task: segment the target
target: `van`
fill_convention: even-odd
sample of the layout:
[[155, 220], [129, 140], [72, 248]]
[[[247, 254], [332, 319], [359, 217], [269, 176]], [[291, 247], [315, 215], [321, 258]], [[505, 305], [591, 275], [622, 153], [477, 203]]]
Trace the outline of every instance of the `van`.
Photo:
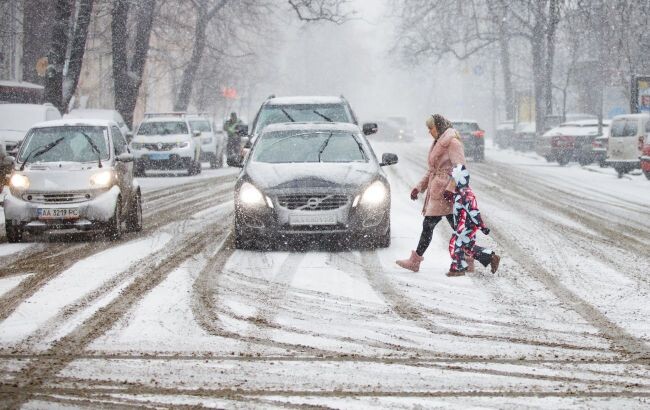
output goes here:
[[614, 117], [612, 121], [609, 141], [608, 143], [606, 163], [614, 168], [620, 178], [626, 173], [634, 169], [640, 168], [640, 162], [641, 150], [639, 142], [640, 138], [644, 138], [647, 133], [648, 125], [650, 121], [650, 115], [646, 114], [628, 114]]
[[27, 132], [33, 125], [46, 121], [61, 119], [61, 113], [51, 104], [47, 103], [45, 104], [0, 104], [0, 144], [4, 144], [7, 154], [14, 155], [17, 153], [20, 143], [24, 138]]

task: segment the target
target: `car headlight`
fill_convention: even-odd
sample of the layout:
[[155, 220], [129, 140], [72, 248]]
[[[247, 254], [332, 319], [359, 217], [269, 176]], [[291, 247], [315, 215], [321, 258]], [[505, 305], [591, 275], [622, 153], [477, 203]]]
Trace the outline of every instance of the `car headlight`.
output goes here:
[[212, 137], [204, 137], [206, 138], [201, 138], [201, 143], [204, 144], [208, 144], [212, 143]]
[[10, 187], [19, 190], [25, 190], [29, 187], [30, 183], [30, 182], [27, 176], [19, 174], [13, 174], [11, 178], [10, 179]]
[[376, 181], [370, 185], [364, 192], [361, 199], [361, 203], [365, 205], [377, 205], [385, 201], [388, 195], [388, 191], [385, 185], [380, 181]]
[[240, 187], [239, 194], [239, 198], [242, 203], [246, 205], [253, 206], [262, 206], [268, 203], [267, 202], [263, 194], [255, 187], [251, 183], [246, 182]]
[[186, 142], [178, 142], [177, 145], [178, 148], [186, 148], [190, 146], [190, 142], [188, 141], [184, 141]]
[[106, 188], [112, 186], [114, 182], [114, 175], [112, 171], [102, 171], [92, 175], [90, 178], [90, 183], [92, 187], [99, 188]]

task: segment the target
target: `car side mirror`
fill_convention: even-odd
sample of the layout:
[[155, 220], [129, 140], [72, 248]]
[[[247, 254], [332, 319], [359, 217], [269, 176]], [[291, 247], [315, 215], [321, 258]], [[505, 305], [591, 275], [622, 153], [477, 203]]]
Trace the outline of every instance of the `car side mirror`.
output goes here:
[[13, 166], [15, 163], [15, 158], [12, 156], [5, 156], [2, 160], [2, 165], [7, 166]]
[[130, 132], [127, 132], [125, 136], [127, 143], [129, 143], [133, 140], [133, 136], [134, 136], [133, 132], [129, 131]]
[[125, 162], [123, 163], [133, 162], [134, 160], [134, 158], [132, 154], [128, 153], [123, 153], [114, 158], [119, 162]]
[[365, 136], [377, 133], [378, 129], [378, 125], [375, 123], [364, 123], [362, 127], [362, 131]]
[[193, 131], [193, 133], [192, 133], [194, 137], [198, 137], [201, 136], [202, 132], [197, 130], [198, 131]]
[[379, 166], [385, 166], [392, 165], [398, 163], [398, 157], [396, 154], [390, 153], [384, 153], [382, 156], [382, 161]]

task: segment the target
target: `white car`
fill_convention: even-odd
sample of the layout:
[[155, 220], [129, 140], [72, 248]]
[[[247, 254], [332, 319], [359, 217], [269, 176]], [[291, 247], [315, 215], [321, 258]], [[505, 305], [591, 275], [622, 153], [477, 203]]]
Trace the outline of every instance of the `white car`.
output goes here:
[[606, 163], [611, 166], [616, 170], [619, 177], [632, 170], [640, 167], [640, 158], [642, 154], [642, 143], [640, 143], [640, 139], [645, 137], [647, 128], [650, 121], [650, 115], [646, 114], [629, 114], [616, 116], [612, 119], [610, 137], [608, 142]]
[[200, 132], [201, 148], [201, 161], [209, 161], [211, 169], [220, 168], [223, 166], [224, 147], [225, 141], [224, 132], [221, 130], [215, 130], [212, 122], [209, 117], [199, 114], [195, 115], [188, 115], [187, 118], [193, 133]]
[[129, 140], [132, 136], [129, 128], [123, 119], [120, 113], [115, 110], [109, 109], [74, 109], [63, 116], [63, 118], [86, 119], [101, 119], [116, 122], [123, 136]]
[[111, 239], [117, 238], [125, 231], [138, 231], [142, 229], [142, 213], [140, 188], [133, 176], [133, 159], [125, 139], [115, 122], [102, 120], [83, 120], [67, 119], [38, 124], [30, 129], [19, 151], [9, 183], [9, 192], [4, 200], [5, 227], [8, 242], [22, 241], [24, 232], [37, 233], [52, 230], [101, 230]]
[[145, 115], [145, 119], [141, 122], [130, 145], [135, 159], [134, 170], [136, 176], [144, 176], [147, 170], [186, 170], [188, 175], [194, 175], [201, 172], [201, 164], [200, 160], [201, 150], [201, 131], [192, 132], [187, 116], [183, 113], [151, 113]]
[[33, 125], [46, 121], [56, 120], [61, 118], [60, 112], [51, 104], [0, 104], [0, 143], [4, 144], [7, 153], [12, 155], [17, 152], [18, 146], [25, 136], [27, 132]]

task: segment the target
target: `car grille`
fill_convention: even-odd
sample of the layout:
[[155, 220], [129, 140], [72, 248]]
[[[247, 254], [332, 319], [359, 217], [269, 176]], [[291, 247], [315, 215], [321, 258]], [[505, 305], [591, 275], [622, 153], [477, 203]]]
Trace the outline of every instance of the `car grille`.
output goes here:
[[177, 146], [177, 144], [175, 143], [145, 143], [144, 146], [147, 150], [158, 151], [167, 151], [171, 150]]
[[294, 194], [290, 195], [281, 195], [276, 198], [280, 206], [292, 210], [317, 211], [338, 209], [344, 206], [348, 203], [348, 198], [346, 195], [336, 194], [331, 195], [321, 194]]
[[77, 203], [87, 201], [92, 197], [89, 193], [81, 192], [75, 193], [27, 193], [22, 195], [23, 200], [29, 201], [29, 202], [61, 204]]

